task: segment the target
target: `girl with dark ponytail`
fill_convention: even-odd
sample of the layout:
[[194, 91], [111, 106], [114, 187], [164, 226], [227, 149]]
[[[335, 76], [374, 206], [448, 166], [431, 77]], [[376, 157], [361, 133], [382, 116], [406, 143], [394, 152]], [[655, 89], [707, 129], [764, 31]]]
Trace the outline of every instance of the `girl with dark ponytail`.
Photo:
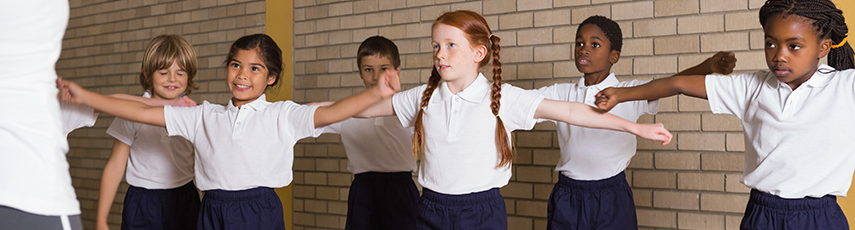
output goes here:
[[[493, 34], [483, 16], [471, 11], [453, 11], [442, 15], [432, 24], [432, 39], [434, 68], [427, 84], [397, 94], [388, 102], [381, 103], [363, 112], [360, 116], [396, 115], [405, 126], [415, 126], [414, 153], [424, 152], [419, 173], [419, 182], [424, 187], [419, 206], [419, 229], [507, 229], [507, 216], [504, 200], [497, 189], [507, 184], [511, 176], [511, 165], [513, 158], [510, 132], [519, 129], [531, 129], [539, 118], [561, 121], [586, 127], [603, 128], [634, 133], [644, 138], [661, 141], [667, 144], [672, 136], [661, 124], [637, 124], [607, 113], [602, 113], [590, 106], [579, 103], [548, 100], [537, 94], [503, 83], [501, 78], [500, 45], [501, 39]], [[491, 82], [477, 70], [489, 63], [493, 65]]]
[[[607, 110], [622, 101], [654, 99], [682, 93], [691, 96], [708, 99], [712, 113], [734, 115], [742, 120], [745, 134], [745, 167], [742, 182], [752, 189], [740, 229], [848, 229], [847, 219], [836, 202], [836, 196], [845, 196], [850, 187], [855, 166], [855, 124], [850, 116], [855, 112], [855, 71], [853, 67], [853, 51], [847, 40], [848, 30], [840, 10], [829, 0], [767, 0], [760, 10], [759, 18], [765, 34], [765, 53], [768, 70], [722, 77], [714, 75], [700, 76], [674, 76], [655, 80], [645, 85], [628, 88], [608, 88], [598, 94], [598, 107]], [[828, 55], [828, 65], [822, 64], [819, 59]]]

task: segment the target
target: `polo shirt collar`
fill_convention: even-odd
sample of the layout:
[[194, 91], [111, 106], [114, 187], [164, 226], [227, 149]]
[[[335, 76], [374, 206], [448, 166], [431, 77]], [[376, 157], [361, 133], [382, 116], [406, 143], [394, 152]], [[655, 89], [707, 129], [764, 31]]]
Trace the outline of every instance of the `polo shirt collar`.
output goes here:
[[[481, 73], [479, 73], [475, 80], [468, 86], [463, 90], [457, 93], [457, 96], [466, 101], [477, 104], [481, 102], [486, 94], [491, 90], [491, 82], [487, 80], [485, 76]], [[448, 88], [447, 83], [443, 81], [439, 88], [439, 100], [433, 102], [438, 103], [451, 99], [454, 96]]]
[[[243, 105], [244, 106], [250, 106], [247, 108], [250, 108], [256, 111], [262, 110], [271, 104], [271, 103], [266, 100], [266, 94], [262, 94], [260, 97], [253, 101]], [[230, 110], [234, 109], [238, 109], [238, 108], [234, 106], [232, 100], [229, 100], [229, 103], [227, 107]]]
[[610, 73], [603, 81], [597, 84], [589, 86], [585, 86], [584, 84], [585, 78], [581, 79], [579, 86], [585, 87], [589, 89], [596, 89], [598, 92], [606, 88], [612, 87], [616, 86], [619, 82], [616, 77], [614, 73]]

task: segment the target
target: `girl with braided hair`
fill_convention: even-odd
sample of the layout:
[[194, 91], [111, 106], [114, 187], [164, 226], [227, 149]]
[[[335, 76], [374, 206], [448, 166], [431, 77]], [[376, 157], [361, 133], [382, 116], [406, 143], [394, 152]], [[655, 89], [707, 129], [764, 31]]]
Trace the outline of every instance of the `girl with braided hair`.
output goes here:
[[[742, 120], [746, 145], [743, 183], [752, 189], [741, 225], [741, 229], [848, 229], [847, 219], [836, 202], [836, 196], [845, 196], [850, 187], [855, 164], [855, 142], [850, 141], [855, 134], [855, 122], [851, 122], [851, 114], [855, 113], [855, 71], [853, 67], [853, 52], [846, 38], [848, 30], [840, 10], [829, 0], [768, 0], [760, 10], [759, 18], [765, 34], [765, 53], [768, 70], [725, 77], [714, 75], [675, 76], [654, 80], [647, 84], [629, 88], [607, 88], [598, 94], [597, 105], [606, 111], [621, 101], [656, 99], [681, 93], [708, 100], [713, 113], [734, 115]], [[820, 64], [820, 59], [828, 54], [828, 65]]]
[[[507, 229], [507, 218], [504, 200], [497, 189], [507, 184], [511, 176], [511, 164], [513, 157], [509, 135], [511, 131], [519, 129], [531, 129], [539, 118], [556, 120], [587, 127], [609, 129], [628, 132], [667, 144], [672, 136], [661, 124], [637, 124], [580, 103], [549, 100], [535, 93], [502, 83], [499, 37], [493, 35], [485, 19], [473, 11], [453, 11], [442, 15], [432, 24], [432, 39], [434, 68], [427, 84], [394, 95], [392, 99], [382, 102], [363, 112], [360, 116], [373, 116], [396, 115], [404, 126], [416, 126], [413, 144], [415, 153], [424, 152], [419, 173], [419, 182], [424, 188], [419, 204], [418, 229]], [[492, 82], [478, 72], [478, 68], [493, 61]], [[396, 74], [393, 70], [385, 74]]]

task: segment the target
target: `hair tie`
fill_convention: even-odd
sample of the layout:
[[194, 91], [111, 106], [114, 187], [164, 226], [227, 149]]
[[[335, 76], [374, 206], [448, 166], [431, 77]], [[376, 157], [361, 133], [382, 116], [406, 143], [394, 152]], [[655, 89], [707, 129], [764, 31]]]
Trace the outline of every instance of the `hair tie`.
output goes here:
[[488, 40], [492, 40], [492, 39], [494, 36], [495, 35], [491, 33], [488, 37]]
[[835, 45], [832, 45], [831, 49], [842, 47], [847, 41], [848, 37], [845, 37], [841, 42]]

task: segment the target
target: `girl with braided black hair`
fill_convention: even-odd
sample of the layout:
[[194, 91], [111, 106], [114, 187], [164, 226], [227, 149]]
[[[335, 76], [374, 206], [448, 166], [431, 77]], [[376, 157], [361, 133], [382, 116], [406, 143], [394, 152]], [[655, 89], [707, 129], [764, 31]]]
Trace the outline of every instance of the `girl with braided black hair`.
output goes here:
[[[848, 30], [840, 10], [829, 0], [768, 0], [760, 10], [760, 19], [765, 35], [765, 53], [768, 70], [724, 77], [714, 75], [676, 76], [655, 80], [645, 85], [629, 88], [609, 88], [599, 93], [597, 103], [600, 108], [608, 110], [621, 101], [655, 99], [682, 93], [691, 96], [708, 99], [712, 113], [735, 115], [743, 121], [746, 145], [743, 183], [752, 189], [741, 225], [741, 229], [848, 229], [847, 219], [836, 202], [836, 196], [845, 196], [851, 184], [855, 163], [855, 123], [851, 121], [851, 114], [855, 113], [855, 71], [853, 67], [853, 52], [846, 38]], [[820, 59], [828, 55], [828, 65], [820, 64]]]
[[[588, 127], [610, 129], [634, 133], [644, 138], [661, 141], [667, 144], [672, 137], [661, 124], [637, 124], [580, 103], [555, 101], [525, 90], [502, 83], [499, 38], [492, 33], [485, 19], [473, 11], [453, 11], [442, 15], [432, 24], [433, 68], [429, 83], [397, 94], [393, 98], [363, 112], [362, 116], [396, 115], [404, 126], [415, 126], [414, 153], [424, 150], [424, 155], [419, 172], [419, 182], [424, 188], [419, 204], [418, 229], [507, 229], [507, 214], [504, 201], [498, 189], [507, 184], [511, 176], [512, 148], [509, 133], [517, 129], [532, 129], [538, 118], [551, 119]], [[493, 61], [492, 82], [483, 75], [478, 73], [478, 69]], [[393, 70], [386, 74], [396, 74]]]

